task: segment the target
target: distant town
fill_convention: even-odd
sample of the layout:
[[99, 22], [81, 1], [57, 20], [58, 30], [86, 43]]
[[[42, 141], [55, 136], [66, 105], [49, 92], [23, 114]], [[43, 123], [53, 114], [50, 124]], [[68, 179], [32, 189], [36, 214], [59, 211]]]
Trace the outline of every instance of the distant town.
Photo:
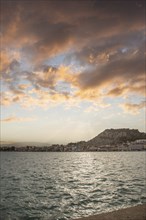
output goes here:
[[10, 145], [1, 145], [0, 150], [1, 151], [7, 151], [28, 152], [76, 152], [103, 151], [146, 151], [146, 133], [142, 133], [140, 132], [136, 129], [128, 129], [122, 128], [124, 129], [107, 129], [98, 135], [94, 138], [86, 142], [87, 141], [82, 141], [75, 143], [69, 143], [65, 145], [53, 144], [54, 145], [44, 146], [37, 146], [33, 145], [21, 146], [17, 146], [9, 144]]

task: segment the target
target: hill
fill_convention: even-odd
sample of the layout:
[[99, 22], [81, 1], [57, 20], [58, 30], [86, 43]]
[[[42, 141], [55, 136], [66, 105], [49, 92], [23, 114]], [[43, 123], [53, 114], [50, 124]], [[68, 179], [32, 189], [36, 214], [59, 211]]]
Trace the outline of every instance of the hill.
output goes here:
[[101, 133], [92, 139], [88, 141], [87, 140], [87, 144], [92, 145], [99, 145], [97, 146], [104, 145], [119, 144], [123, 143], [130, 142], [141, 139], [146, 139], [146, 133], [140, 132], [139, 133], [138, 129], [131, 129], [124, 128], [120, 129], [107, 129], [105, 130]]

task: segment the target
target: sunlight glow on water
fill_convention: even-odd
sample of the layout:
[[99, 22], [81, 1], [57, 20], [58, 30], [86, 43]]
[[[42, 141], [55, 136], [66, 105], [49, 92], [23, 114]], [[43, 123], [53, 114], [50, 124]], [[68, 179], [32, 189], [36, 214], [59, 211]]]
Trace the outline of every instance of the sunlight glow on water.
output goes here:
[[42, 152], [1, 152], [1, 180], [0, 182], [1, 196], [0, 212], [3, 219], [33, 219], [60, 220], [71, 219], [105, 212], [146, 202], [145, 181], [146, 152], [87, 152], [83, 153], [75, 152], [50, 153]]

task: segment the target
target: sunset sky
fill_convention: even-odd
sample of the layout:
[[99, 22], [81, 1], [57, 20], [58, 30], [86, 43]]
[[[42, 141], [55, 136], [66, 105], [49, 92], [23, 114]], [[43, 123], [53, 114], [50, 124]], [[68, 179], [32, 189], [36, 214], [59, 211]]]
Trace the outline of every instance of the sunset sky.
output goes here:
[[65, 143], [83, 140], [89, 140], [107, 128], [133, 128], [141, 131], [145, 131], [145, 89], [146, 83], [145, 76], [145, 0], [130, 1], [118, 0], [1, 0], [1, 29], [0, 33], [1, 41], [1, 64], [0, 68], [1, 74], [1, 141], [29, 141], [55, 143]]

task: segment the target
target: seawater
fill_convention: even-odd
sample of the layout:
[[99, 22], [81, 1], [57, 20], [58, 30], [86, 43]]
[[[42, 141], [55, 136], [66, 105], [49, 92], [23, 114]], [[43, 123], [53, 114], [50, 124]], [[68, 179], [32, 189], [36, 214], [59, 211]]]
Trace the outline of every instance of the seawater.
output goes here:
[[139, 204], [146, 203], [146, 176], [145, 172], [146, 160], [146, 152], [59, 152], [1, 152], [1, 169], [0, 192], [0, 215], [2, 220], [13, 219], [32, 219], [57, 220], [74, 219], [85, 216], [96, 214]]

